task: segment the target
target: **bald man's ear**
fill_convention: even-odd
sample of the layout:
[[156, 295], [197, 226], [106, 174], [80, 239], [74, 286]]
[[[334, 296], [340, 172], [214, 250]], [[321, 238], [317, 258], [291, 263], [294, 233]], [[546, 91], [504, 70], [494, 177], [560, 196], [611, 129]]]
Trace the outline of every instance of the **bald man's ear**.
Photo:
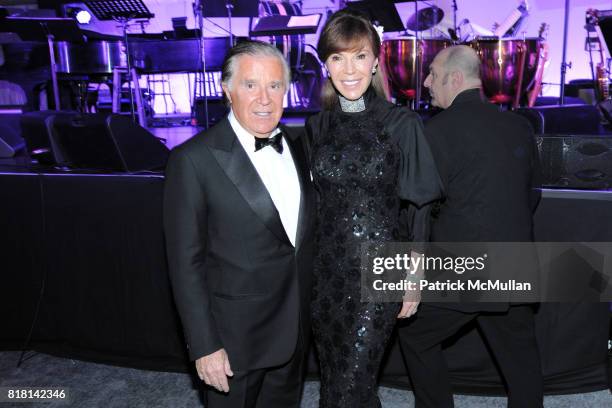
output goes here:
[[451, 84], [455, 87], [459, 88], [463, 86], [465, 82], [465, 80], [464, 76], [462, 72], [458, 70], [451, 72]]

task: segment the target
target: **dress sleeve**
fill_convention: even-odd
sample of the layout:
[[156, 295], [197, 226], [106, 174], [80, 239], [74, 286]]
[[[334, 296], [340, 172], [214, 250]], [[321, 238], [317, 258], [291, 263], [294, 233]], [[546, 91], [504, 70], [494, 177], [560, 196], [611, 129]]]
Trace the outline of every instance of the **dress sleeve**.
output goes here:
[[442, 198], [443, 193], [441, 180], [435, 164], [430, 147], [425, 137], [422, 121], [418, 115], [405, 110], [401, 112], [399, 119], [391, 120], [392, 132], [396, 133], [400, 152], [400, 164], [398, 178], [398, 190], [400, 198], [404, 200], [400, 215], [400, 227], [402, 239], [410, 242], [421, 243], [413, 249], [422, 254], [425, 250], [425, 243], [429, 241], [430, 235], [430, 222], [431, 210], [434, 202]]
[[400, 152], [400, 163], [398, 179], [398, 189], [400, 198], [408, 201], [420, 208], [425, 205], [441, 198], [443, 193], [441, 180], [434, 161], [430, 147], [425, 137], [422, 123], [419, 116], [413, 113], [407, 111], [392, 125], [393, 131], [397, 135]]

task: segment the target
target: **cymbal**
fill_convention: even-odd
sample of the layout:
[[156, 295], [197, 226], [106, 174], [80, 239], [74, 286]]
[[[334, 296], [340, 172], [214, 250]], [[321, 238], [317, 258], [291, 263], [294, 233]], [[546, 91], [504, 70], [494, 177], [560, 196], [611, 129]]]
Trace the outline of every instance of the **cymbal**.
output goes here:
[[418, 11], [418, 27], [417, 24], [417, 13], [413, 14], [407, 21], [406, 28], [411, 31], [422, 31], [427, 30], [433, 27], [438, 24], [442, 20], [444, 16], [444, 12], [441, 8], [437, 7], [428, 7]]

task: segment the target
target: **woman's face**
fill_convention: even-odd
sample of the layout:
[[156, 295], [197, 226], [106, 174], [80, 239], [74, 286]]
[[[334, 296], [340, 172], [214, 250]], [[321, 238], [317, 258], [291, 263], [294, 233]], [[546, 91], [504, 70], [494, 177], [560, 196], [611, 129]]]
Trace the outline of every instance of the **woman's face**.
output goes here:
[[357, 49], [338, 52], [330, 55], [325, 62], [331, 81], [338, 92], [345, 98], [349, 100], [357, 100], [363, 95], [371, 83], [373, 73], [378, 63], [378, 58], [374, 54], [371, 46], [369, 45], [361, 45]]

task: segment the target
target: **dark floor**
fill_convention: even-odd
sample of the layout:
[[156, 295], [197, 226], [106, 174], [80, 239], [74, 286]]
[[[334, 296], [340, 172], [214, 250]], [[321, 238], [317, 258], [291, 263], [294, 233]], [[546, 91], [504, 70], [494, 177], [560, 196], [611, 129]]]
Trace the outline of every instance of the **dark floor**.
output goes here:
[[[105, 407], [147, 408], [162, 407], [180, 408], [185, 407], [201, 407], [200, 394], [193, 384], [192, 378], [187, 374], [157, 372], [124, 368], [54, 357], [44, 354], [34, 354], [17, 369], [16, 364], [19, 358], [19, 352], [0, 352], [0, 389], [6, 392], [6, 387], [62, 387], [68, 390], [69, 402], [54, 401], [45, 403], [0, 403], [0, 408], [9, 407], [82, 407], [86, 408]], [[545, 397], [545, 408], [602, 408], [612, 406], [612, 396], [608, 390], [593, 393]], [[414, 406], [413, 394], [409, 391], [383, 387], [379, 391], [384, 408], [408, 408]], [[455, 404], [457, 408], [499, 408], [507, 406], [505, 398], [493, 397], [480, 397], [455, 395]], [[314, 381], [306, 382], [301, 408], [317, 408], [319, 384]]]

